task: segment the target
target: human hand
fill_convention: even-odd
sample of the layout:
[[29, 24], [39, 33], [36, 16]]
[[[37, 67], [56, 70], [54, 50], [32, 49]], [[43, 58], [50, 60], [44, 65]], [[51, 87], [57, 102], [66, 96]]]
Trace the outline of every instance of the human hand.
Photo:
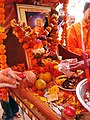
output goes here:
[[10, 68], [7, 68], [0, 71], [0, 87], [11, 87], [16, 88], [17, 86], [18, 84], [19, 86], [19, 81], [23, 80], [18, 76], [20, 73], [21, 72], [14, 71]]

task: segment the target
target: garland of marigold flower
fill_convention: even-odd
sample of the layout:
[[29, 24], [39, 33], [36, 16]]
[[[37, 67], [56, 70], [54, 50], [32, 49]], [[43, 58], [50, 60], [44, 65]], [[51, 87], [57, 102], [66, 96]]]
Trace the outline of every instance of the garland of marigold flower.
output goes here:
[[[5, 27], [4, 29], [3, 25], [5, 22], [5, 16], [4, 12], [5, 14], [4, 4], [4, 0], [0, 0], [0, 70], [1, 70], [7, 67], [7, 63], [6, 65], [7, 59], [6, 61], [7, 58], [5, 54], [6, 53], [5, 46], [4, 44], [3, 46], [3, 40], [6, 39], [7, 35], [5, 33]], [[7, 101], [8, 99], [8, 88], [0, 88], [0, 90], [1, 96], [0, 96], [3, 101]]]
[[64, 2], [63, 3], [63, 10], [65, 14], [64, 13], [63, 20], [64, 22], [63, 26], [63, 30], [61, 36], [60, 44], [64, 47], [66, 47], [67, 41], [67, 25], [66, 20], [67, 22], [67, 17], [68, 11], [67, 13], [67, 8], [69, 1], [68, 0]]
[[[56, 53], [58, 42], [59, 44], [58, 35], [58, 29], [57, 25], [58, 23], [57, 19], [58, 21], [58, 16], [55, 14], [53, 14], [50, 19], [50, 23], [43, 32], [42, 35], [38, 36], [37, 37], [34, 33], [33, 35], [33, 31], [30, 26], [25, 26], [25, 23], [20, 23], [22, 22], [16, 21], [14, 18], [11, 22], [11, 26], [15, 29], [14, 30], [13, 29], [14, 33], [19, 40], [19, 41], [22, 45], [22, 46], [24, 49], [28, 54], [28, 59], [29, 57], [32, 65], [33, 66], [35, 66], [40, 60], [41, 59], [37, 59], [37, 58], [33, 52], [31, 51], [36, 50], [38, 50], [38, 48], [42, 49], [42, 48], [46, 47], [48, 48], [45, 48], [49, 50], [42, 54], [45, 55], [43, 54], [47, 54], [48, 51], [49, 55], [52, 55]], [[42, 38], [45, 40], [40, 40]], [[42, 55], [41, 53], [40, 55], [42, 56]], [[49, 35], [50, 37], [47, 36]]]

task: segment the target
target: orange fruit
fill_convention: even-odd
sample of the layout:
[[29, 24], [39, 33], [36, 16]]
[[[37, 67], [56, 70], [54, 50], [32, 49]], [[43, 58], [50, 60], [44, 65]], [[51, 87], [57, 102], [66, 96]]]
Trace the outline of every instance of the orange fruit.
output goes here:
[[46, 73], [41, 73], [39, 74], [39, 78], [42, 79], [47, 83], [48, 83], [52, 80], [52, 76], [50, 72], [44, 72]]
[[42, 90], [46, 88], [46, 82], [44, 80], [40, 79], [39, 79], [35, 82], [35, 86], [38, 90]]

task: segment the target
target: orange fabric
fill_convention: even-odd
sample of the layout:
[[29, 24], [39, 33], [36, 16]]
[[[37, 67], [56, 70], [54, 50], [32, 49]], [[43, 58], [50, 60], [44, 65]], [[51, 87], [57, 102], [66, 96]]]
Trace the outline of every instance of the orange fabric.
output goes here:
[[[70, 51], [75, 53], [79, 55], [82, 55], [82, 45], [81, 38], [82, 40], [81, 36], [82, 38], [81, 33], [81, 29], [80, 22], [79, 22], [75, 24], [74, 24], [69, 27], [67, 33], [68, 31], [67, 40], [67, 49]], [[88, 29], [90, 29], [90, 25], [88, 26], [84, 20], [83, 18], [82, 22], [83, 30], [84, 41], [86, 50], [86, 54], [87, 52], [89, 59], [90, 57], [90, 31], [89, 33], [88, 36], [89, 34], [88, 39], [87, 41], [87, 37]]]

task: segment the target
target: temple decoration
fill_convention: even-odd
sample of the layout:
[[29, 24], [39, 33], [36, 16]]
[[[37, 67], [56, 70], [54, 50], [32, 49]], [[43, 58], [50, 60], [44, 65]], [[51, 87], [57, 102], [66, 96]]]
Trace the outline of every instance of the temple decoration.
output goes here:
[[[11, 21], [11, 25], [13, 28], [13, 32], [16, 36], [21, 44], [23, 48], [27, 53], [28, 70], [33, 70], [37, 77], [37, 81], [33, 87], [28, 89], [28, 91], [24, 89], [22, 93], [26, 99], [25, 100], [30, 107], [31, 104], [33, 109], [33, 105], [34, 102], [37, 107], [38, 108], [42, 108], [39, 106], [41, 105], [42, 106], [41, 102], [38, 103], [37, 99], [33, 99], [35, 98], [31, 96], [32, 94], [30, 93], [34, 92], [35, 96], [44, 102], [46, 102], [48, 103], [53, 101], [56, 100], [54, 106], [54, 107], [58, 108], [58, 105], [64, 106], [65, 104], [66, 103], [67, 103], [73, 106], [76, 110], [76, 114], [83, 113], [81, 112], [85, 111], [77, 99], [75, 93], [72, 91], [65, 91], [65, 92], [61, 90], [59, 85], [61, 85], [63, 81], [64, 81], [68, 78], [64, 76], [61, 82], [60, 83], [60, 78], [62, 78], [62, 72], [58, 70], [57, 66], [60, 61], [57, 54], [57, 47], [59, 42], [58, 37], [58, 25], [57, 19], [58, 21], [58, 17], [56, 14], [52, 14], [50, 18], [50, 22], [46, 29], [42, 31], [42, 34], [35, 34], [30, 26], [26, 26], [25, 23], [21, 23], [21, 22], [14, 19]], [[64, 2], [63, 5], [63, 10], [65, 11], [64, 22], [64, 27], [63, 36], [62, 40], [64, 40], [62, 43], [66, 42], [66, 31], [67, 25], [66, 23], [67, 7], [68, 2]], [[46, 76], [46, 77], [43, 78], [45, 87], [43, 88], [42, 88], [43, 86], [37, 86], [43, 81], [38, 78], [41, 78], [42, 75]], [[17, 67], [19, 66], [14, 66], [13, 69], [17, 70], [22, 71], [23, 65], [22, 63], [22, 69], [20, 64], [20, 68]], [[46, 94], [44, 93], [47, 91], [48, 95], [49, 96], [45, 97], [42, 96]], [[75, 81], [76, 81], [78, 73], [75, 73], [76, 78]], [[80, 78], [81, 80], [83, 76], [79, 76]], [[43, 111], [46, 110], [48, 114], [48, 110], [44, 109], [43, 110]], [[20, 88], [17, 88], [18, 92]], [[38, 81], [39, 80], [39, 84], [37, 83]], [[27, 101], [30, 100], [31, 100], [32, 98], [32, 101]], [[48, 104], [49, 106], [52, 104]], [[52, 110], [54, 110], [53, 108], [52, 106]], [[57, 113], [57, 109], [55, 112]], [[70, 89], [72, 90], [71, 87]], [[71, 63], [73, 63], [72, 61]], [[67, 85], [66, 87], [68, 87]], [[38, 105], [39, 103], [40, 105]], [[42, 74], [41, 73], [42, 71]], [[44, 89], [45, 88], [47, 89]]]
[[53, 14], [50, 19], [50, 23], [42, 33], [43, 34], [38, 34], [38, 35], [34, 33], [30, 26], [25, 26], [25, 23], [20, 23], [18, 20], [17, 22], [14, 18], [11, 22], [11, 25], [14, 29], [14, 33], [17, 37], [19, 40], [19, 41], [22, 45], [22, 46], [27, 53], [28, 60], [27, 60], [29, 63], [28, 68], [31, 69], [31, 68], [36, 66], [37, 65], [38, 65], [41, 60], [42, 59], [43, 59], [49, 56], [50, 57], [57, 57], [57, 47], [59, 42], [58, 37], [58, 29], [57, 24], [58, 16], [55, 14]]

